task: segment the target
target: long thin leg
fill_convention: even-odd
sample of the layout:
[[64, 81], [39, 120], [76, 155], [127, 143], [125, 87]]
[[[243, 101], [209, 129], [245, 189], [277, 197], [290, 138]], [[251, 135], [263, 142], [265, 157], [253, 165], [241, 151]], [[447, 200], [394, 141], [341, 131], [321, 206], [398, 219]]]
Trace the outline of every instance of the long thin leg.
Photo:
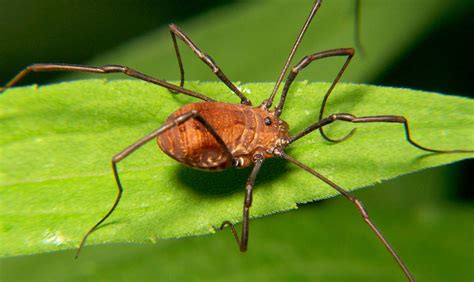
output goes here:
[[103, 218], [96, 223], [84, 236], [81, 241], [78, 249], [76, 253], [76, 258], [78, 257], [89, 235], [97, 229], [99, 225], [105, 221], [113, 212], [119, 203], [123, 192], [123, 189], [118, 175], [117, 164], [134, 152], [143, 145], [152, 140], [164, 132], [175, 126], [177, 126], [193, 118], [200, 122], [214, 137], [216, 140], [222, 147], [229, 156], [231, 161], [233, 157], [230, 151], [222, 139], [214, 129], [197, 111], [194, 110], [178, 116], [174, 119], [166, 123], [156, 130], [152, 132], [126, 148], [112, 158], [112, 166], [115, 180], [116, 180], [118, 191], [115, 201], [112, 207]]
[[162, 80], [151, 77], [125, 66], [117, 65], [105, 65], [100, 67], [83, 65], [67, 64], [53, 64], [48, 63], [46, 64], [34, 64], [30, 65], [21, 71], [3, 87], [0, 89], [0, 93], [14, 85], [30, 72], [43, 72], [62, 71], [73, 72], [96, 73], [102, 74], [111, 73], [122, 73], [128, 76], [161, 86], [170, 90], [184, 94], [206, 101], [214, 101], [214, 100], [202, 94], [177, 86]]
[[368, 212], [364, 207], [361, 201], [353, 195], [330, 180], [309, 167], [295, 159], [289, 156], [282, 152], [281, 151], [279, 156], [296, 165], [313, 175], [317, 177], [324, 182], [336, 190], [355, 205], [361, 215], [363, 219], [370, 228], [381, 241], [396, 261], [402, 270], [409, 281], [415, 281], [413, 276], [403, 261], [380, 231], [372, 221], [369, 216]]
[[[334, 88], [340, 79], [350, 62], [356, 51], [352, 48], [342, 48], [340, 49], [336, 49], [320, 52], [303, 58], [292, 70], [289, 74], [283, 89], [282, 96], [278, 105], [275, 110], [276, 114], [279, 116], [282, 112], [288, 91], [292, 83], [300, 71], [306, 67], [312, 62], [321, 59], [329, 57], [340, 56], [348, 56], [344, 64], [333, 81], [331, 85], [327, 91], [323, 99], [321, 106], [318, 120], [322, 119], [327, 101]], [[324, 132], [322, 128], [320, 128], [320, 132], [324, 139], [333, 142], [339, 142], [344, 140], [348, 138], [354, 134], [355, 128], [348, 134], [344, 137], [340, 139], [332, 139], [327, 136]]]
[[231, 82], [211, 57], [200, 50], [195, 44], [177, 25], [171, 24], [169, 28], [175, 50], [178, 63], [180, 70], [180, 86], [183, 87], [184, 83], [184, 69], [176, 38], [177, 37], [183, 41], [204, 63], [208, 65], [220, 80], [225, 84], [241, 99], [241, 103], [247, 105], [251, 105], [251, 101]]
[[237, 232], [233, 224], [229, 221], [224, 221], [219, 229], [221, 230], [227, 225], [230, 227], [234, 237], [238, 245], [241, 252], [246, 252], [248, 244], [249, 224], [249, 214], [250, 208], [252, 204], [252, 190], [258, 173], [263, 163], [264, 159], [263, 155], [257, 153], [254, 158], [255, 165], [247, 181], [246, 186], [246, 191], [244, 200], [243, 213], [243, 224], [241, 236], [240, 241]]
[[272, 104], [279, 87], [288, 68], [306, 32], [311, 22], [319, 8], [321, 6], [322, 0], [315, 0], [311, 10], [294, 44], [282, 69], [275, 85], [269, 98], [263, 101], [262, 104], [263, 107], [268, 110]]
[[404, 126], [407, 141], [412, 145], [417, 148], [425, 151], [441, 153], [457, 153], [474, 152], [474, 150], [465, 150], [461, 149], [451, 150], [444, 150], [432, 149], [421, 145], [414, 141], [411, 137], [409, 129], [408, 122], [406, 118], [402, 116], [371, 116], [357, 117], [350, 114], [345, 113], [333, 114], [317, 122], [303, 130], [299, 133], [289, 139], [289, 144], [299, 139], [317, 129], [320, 129], [326, 125], [338, 120], [347, 122], [358, 123], [371, 123], [375, 122], [398, 123], [402, 123]]

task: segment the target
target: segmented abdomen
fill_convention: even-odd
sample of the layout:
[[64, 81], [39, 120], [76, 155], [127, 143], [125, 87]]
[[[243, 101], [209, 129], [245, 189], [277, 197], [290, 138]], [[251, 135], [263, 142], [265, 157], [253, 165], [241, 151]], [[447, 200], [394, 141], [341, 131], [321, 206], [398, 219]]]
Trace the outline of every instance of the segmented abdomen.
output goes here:
[[[263, 121], [256, 109], [245, 105], [221, 103], [217, 102], [205, 102], [186, 105], [176, 111], [168, 117], [167, 121], [171, 120], [177, 116], [195, 110], [210, 124], [223, 140], [234, 157], [245, 156], [249, 155], [255, 150], [258, 145], [258, 138], [257, 134], [263, 125]], [[191, 119], [177, 126], [172, 128], [162, 134], [158, 138], [158, 143], [161, 149], [172, 158], [186, 165], [200, 169], [213, 170], [221, 170], [227, 168], [232, 165], [232, 159], [227, 155], [222, 147], [215, 139], [212, 135], [200, 122], [195, 119]]]

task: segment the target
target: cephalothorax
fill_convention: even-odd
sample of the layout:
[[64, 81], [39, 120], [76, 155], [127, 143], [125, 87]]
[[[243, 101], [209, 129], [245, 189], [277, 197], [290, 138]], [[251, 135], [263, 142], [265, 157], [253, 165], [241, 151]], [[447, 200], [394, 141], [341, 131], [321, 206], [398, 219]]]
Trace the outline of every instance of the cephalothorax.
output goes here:
[[[335, 121], [358, 123], [384, 122], [404, 124], [407, 142], [421, 150], [440, 153], [461, 152], [474, 152], [470, 150], [435, 150], [418, 144], [411, 139], [407, 120], [402, 116], [365, 116], [359, 117], [346, 113], [337, 113], [324, 117], [324, 109], [329, 97], [354, 55], [354, 48], [340, 48], [316, 53], [306, 56], [292, 68], [286, 79], [278, 105], [271, 109], [275, 97], [296, 51], [310, 23], [321, 4], [321, 0], [316, 0], [303, 26], [269, 97], [258, 106], [254, 107], [249, 100], [227, 77], [210, 56], [202, 52], [186, 34], [173, 24], [169, 26], [170, 32], [175, 50], [181, 75], [180, 86], [144, 74], [125, 66], [118, 65], [92, 66], [65, 64], [33, 64], [23, 70], [2, 88], [0, 92], [12, 86], [29, 72], [64, 71], [99, 73], [120, 73], [165, 87], [174, 93], [180, 93], [200, 99], [204, 102], [185, 105], [170, 115], [163, 125], [123, 150], [112, 158], [112, 167], [118, 190], [116, 199], [110, 210], [84, 235], [77, 252], [78, 256], [89, 235], [113, 213], [120, 201], [123, 189], [120, 181], [117, 164], [147, 142], [156, 139], [161, 149], [169, 156], [181, 163], [194, 168], [213, 171], [234, 167], [240, 168], [254, 165], [246, 184], [243, 211], [243, 225], [240, 238], [232, 222], [224, 221], [219, 229], [229, 225], [241, 251], [246, 251], [248, 243], [250, 208], [252, 204], [252, 190], [258, 173], [265, 159], [273, 157], [283, 158], [315, 176], [337, 191], [354, 204], [364, 220], [388, 250], [410, 281], [415, 280], [404, 263], [374, 224], [360, 201], [350, 193], [316, 171], [295, 159], [285, 153], [285, 148], [297, 140], [318, 129], [324, 139], [333, 142], [340, 142], [350, 137], [356, 131], [353, 130], [343, 138], [335, 140], [328, 137], [323, 131], [323, 127]], [[346, 60], [325, 95], [321, 106], [318, 120], [294, 136], [289, 136], [287, 123], [279, 118], [282, 112], [288, 92], [294, 80], [300, 71], [316, 60], [336, 56], [345, 56]], [[233, 104], [218, 102], [200, 93], [184, 88], [184, 70], [177, 42], [177, 38], [183, 41], [216, 75], [233, 92], [241, 99], [241, 104]]]

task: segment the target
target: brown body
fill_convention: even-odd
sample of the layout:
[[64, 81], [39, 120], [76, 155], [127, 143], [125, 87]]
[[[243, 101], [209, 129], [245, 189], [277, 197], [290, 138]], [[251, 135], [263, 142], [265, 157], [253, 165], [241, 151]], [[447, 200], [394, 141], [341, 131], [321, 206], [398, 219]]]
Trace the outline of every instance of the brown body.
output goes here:
[[259, 107], [253, 107], [245, 105], [214, 102], [203, 102], [185, 105], [169, 116], [166, 121], [170, 121], [180, 115], [195, 110], [212, 126], [225, 143], [233, 158], [231, 158], [223, 146], [218, 143], [215, 138], [199, 121], [192, 119], [168, 130], [162, 134], [158, 136], [157, 140], [160, 147], [167, 155], [188, 166], [206, 170], [220, 170], [225, 169], [233, 165], [237, 167], [245, 167], [250, 165], [255, 154], [263, 154], [266, 158], [273, 157], [272, 152], [287, 142], [288, 138], [288, 125], [272, 113]]

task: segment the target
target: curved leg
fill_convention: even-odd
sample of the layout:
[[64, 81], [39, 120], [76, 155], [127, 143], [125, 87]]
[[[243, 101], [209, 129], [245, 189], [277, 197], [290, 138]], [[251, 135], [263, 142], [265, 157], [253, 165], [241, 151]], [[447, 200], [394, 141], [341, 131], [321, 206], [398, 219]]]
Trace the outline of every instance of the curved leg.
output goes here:
[[371, 123], [375, 122], [398, 123], [402, 123], [404, 126], [407, 141], [412, 145], [417, 148], [425, 151], [441, 153], [459, 153], [474, 152], [474, 150], [465, 150], [461, 149], [449, 150], [443, 150], [433, 149], [420, 145], [412, 139], [409, 130], [408, 121], [405, 117], [401, 116], [373, 116], [357, 117], [350, 114], [342, 113], [338, 114], [333, 114], [311, 125], [299, 133], [289, 139], [289, 144], [299, 139], [317, 129], [320, 129], [326, 125], [338, 120], [347, 122], [358, 123]]
[[110, 216], [118, 205], [122, 195], [123, 190], [118, 173], [117, 164], [134, 152], [143, 145], [150, 141], [171, 128], [187, 121], [188, 120], [193, 118], [197, 120], [213, 135], [216, 140], [223, 148], [232, 160], [232, 155], [222, 139], [209, 123], [196, 111], [191, 111], [178, 116], [173, 120], [166, 123], [156, 130], [152, 132], [126, 148], [112, 158], [112, 166], [115, 180], [116, 180], [118, 191], [114, 204], [104, 217], [95, 224], [83, 237], [76, 253], [76, 257], [77, 259], [89, 235], [95, 231], [98, 227], [101, 224]]
[[330, 180], [302, 163], [291, 157], [282, 152], [279, 155], [279, 156], [296, 165], [313, 175], [317, 177], [337, 191], [354, 204], [357, 209], [365, 222], [375, 234], [382, 242], [386, 248], [396, 261], [402, 270], [409, 281], [415, 281], [413, 276], [403, 261], [373, 222], [370, 218], [367, 211], [364, 207], [361, 201], [353, 195]]
[[[319, 119], [317, 120], [321, 120], [323, 116], [326, 103], [335, 86], [338, 82], [349, 64], [356, 51], [352, 48], [342, 48], [340, 49], [336, 49], [320, 52], [303, 58], [292, 70], [289, 74], [283, 89], [282, 95], [278, 105], [275, 109], [276, 114], [279, 116], [282, 112], [286, 97], [289, 89], [292, 83], [300, 71], [314, 61], [320, 59], [337, 56], [348, 56], [344, 64], [341, 68], [336, 77], [327, 91], [323, 99], [320, 110]], [[324, 139], [333, 142], [339, 142], [344, 140], [350, 137], [354, 133], [354, 129], [347, 135], [340, 139], [332, 139], [327, 136], [321, 128], [320, 132]]]
[[220, 231], [227, 225], [230, 227], [234, 237], [238, 245], [241, 252], [246, 252], [248, 244], [249, 224], [249, 214], [250, 208], [252, 204], [252, 190], [258, 173], [261, 167], [264, 160], [264, 156], [259, 154], [254, 156], [255, 165], [247, 181], [245, 189], [246, 189], [243, 208], [243, 225], [242, 229], [241, 238], [239, 239], [237, 232], [233, 224], [229, 221], [224, 221], [220, 227]]
[[83, 65], [67, 64], [56, 64], [48, 63], [46, 64], [34, 64], [30, 65], [21, 71], [3, 87], [0, 89], [0, 93], [14, 85], [30, 72], [43, 72], [62, 71], [73, 72], [96, 73], [102, 74], [111, 73], [122, 73], [128, 76], [161, 86], [175, 92], [178, 92], [184, 94], [206, 101], [214, 101], [214, 100], [202, 94], [177, 86], [162, 80], [151, 77], [125, 66], [117, 65], [105, 65], [100, 67]]
[[194, 43], [177, 25], [171, 24], [169, 27], [170, 33], [173, 41], [173, 45], [175, 50], [178, 63], [180, 70], [180, 86], [183, 87], [184, 83], [184, 69], [176, 38], [177, 37], [183, 41], [199, 58], [202, 61], [209, 66], [219, 79], [227, 86], [241, 99], [241, 103], [247, 105], [251, 105], [250, 101], [227, 77], [211, 57], [200, 50]]

